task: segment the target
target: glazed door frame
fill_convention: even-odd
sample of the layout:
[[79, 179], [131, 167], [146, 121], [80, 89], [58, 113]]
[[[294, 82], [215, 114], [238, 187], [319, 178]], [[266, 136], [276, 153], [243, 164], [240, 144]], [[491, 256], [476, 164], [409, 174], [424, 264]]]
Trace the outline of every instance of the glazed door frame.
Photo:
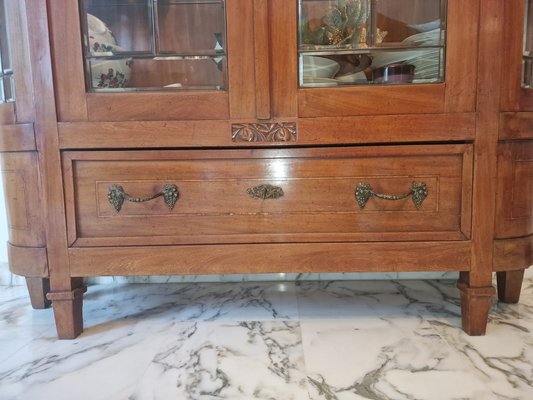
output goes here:
[[226, 0], [228, 71], [228, 79], [229, 85], [226, 91], [157, 92], [93, 93], [87, 92], [84, 74], [82, 39], [79, 5], [78, 0], [47, 0], [50, 20], [53, 62], [58, 114], [58, 122], [140, 121], [183, 120], [215, 120], [228, 119], [230, 114], [246, 119], [255, 115], [255, 101], [252, 108], [248, 100], [255, 90], [254, 65], [254, 43], [253, 4], [248, 0]]
[[[448, 5], [445, 83], [435, 84], [367, 86], [335, 88], [298, 88], [297, 31], [297, 1], [269, 0], [272, 48], [272, 99], [274, 116], [324, 117], [343, 116], [399, 114], [426, 114], [471, 112], [475, 110], [477, 74], [477, 47], [479, 20], [479, 1], [448, 0]], [[473, 60], [464, 56], [470, 54]]]

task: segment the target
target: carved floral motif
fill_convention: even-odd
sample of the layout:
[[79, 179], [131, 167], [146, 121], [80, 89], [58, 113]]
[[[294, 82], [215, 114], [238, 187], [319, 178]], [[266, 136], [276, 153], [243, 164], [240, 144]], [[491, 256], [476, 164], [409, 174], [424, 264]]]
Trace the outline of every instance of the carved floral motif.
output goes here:
[[283, 142], [296, 141], [297, 137], [297, 132], [296, 123], [292, 122], [285, 123], [262, 123], [240, 124], [232, 124], [232, 141], [237, 142]]

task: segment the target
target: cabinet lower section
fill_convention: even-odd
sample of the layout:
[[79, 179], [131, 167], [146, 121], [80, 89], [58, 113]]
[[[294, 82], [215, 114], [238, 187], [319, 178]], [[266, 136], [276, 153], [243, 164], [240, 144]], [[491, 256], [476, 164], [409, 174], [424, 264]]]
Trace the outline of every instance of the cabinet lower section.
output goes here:
[[[47, 298], [55, 303], [59, 337], [72, 338], [81, 332], [82, 277], [120, 275], [253, 274], [287, 272], [311, 273], [330, 272], [384, 272], [461, 271], [460, 287], [463, 305], [463, 327], [469, 334], [484, 334], [492, 290], [490, 280], [482, 287], [470, 285], [469, 277], [474, 271], [471, 236], [472, 204], [472, 144], [448, 144], [442, 145], [370, 146], [264, 149], [104, 151], [63, 151], [62, 162], [68, 241], [64, 259], [71, 283], [65, 290], [53, 290]], [[493, 271], [497, 272], [502, 302], [518, 301], [522, 273], [531, 261], [531, 236], [524, 236], [494, 241]], [[26, 247], [12, 231], [10, 250], [11, 270], [27, 277], [34, 306], [45, 307], [49, 272], [46, 246]], [[39, 210], [32, 202], [38, 189], [19, 191], [35, 180], [32, 175], [18, 173], [17, 163], [25, 165], [36, 157], [21, 153], [5, 157], [3, 171], [8, 183], [7, 197], [10, 220], [17, 222], [28, 209]], [[523, 172], [524, 148], [511, 148], [500, 161], [501, 167], [516, 171], [513, 180], [501, 180], [512, 188], [501, 193], [517, 193]], [[513, 196], [514, 201], [524, 205], [530, 200]]]

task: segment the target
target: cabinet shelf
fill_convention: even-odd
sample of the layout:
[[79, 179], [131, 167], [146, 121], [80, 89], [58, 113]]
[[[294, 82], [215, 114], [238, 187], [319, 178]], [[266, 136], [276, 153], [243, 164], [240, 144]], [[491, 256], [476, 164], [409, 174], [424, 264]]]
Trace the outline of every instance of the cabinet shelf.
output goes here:
[[185, 53], [161, 53], [157, 54], [132, 52], [114, 53], [107, 53], [104, 52], [100, 55], [89, 55], [85, 56], [85, 60], [121, 60], [127, 58], [131, 58], [134, 60], [142, 60], [140, 59], [149, 60], [164, 61], [187, 60], [203, 60], [212, 59], [214, 60], [226, 57], [226, 53], [224, 52], [217, 53], [211, 52]]
[[[204, 5], [208, 4], [219, 5], [223, 7], [225, 6], [225, 0], [196, 0], [198, 1], [190, 0], [182, 0], [184, 1], [176, 0], [153, 0], [153, 4], [172, 5]], [[132, 7], [145, 6], [147, 2], [145, 0], [141, 1], [128, 3], [113, 2], [105, 3], [105, 5], [99, 5], [99, 7]]]
[[337, 55], [367, 54], [379, 52], [396, 52], [416, 50], [439, 50], [444, 48], [444, 45], [409, 46], [403, 46], [385, 47], [385, 46], [361, 48], [333, 48], [329, 46], [322, 46], [318, 48], [304, 48], [300, 47], [299, 54], [302, 55], [314, 55], [318, 56]]

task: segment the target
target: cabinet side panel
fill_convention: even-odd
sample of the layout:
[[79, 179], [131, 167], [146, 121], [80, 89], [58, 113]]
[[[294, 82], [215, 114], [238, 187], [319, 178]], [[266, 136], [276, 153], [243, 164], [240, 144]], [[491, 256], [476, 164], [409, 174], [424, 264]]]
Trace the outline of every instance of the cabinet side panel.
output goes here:
[[533, 234], [533, 140], [528, 141], [507, 142], [499, 144], [498, 169], [498, 187], [496, 221], [496, 239], [525, 236]]
[[533, 139], [533, 112], [506, 112], [500, 114], [500, 125], [499, 140], [512, 140]]
[[38, 161], [38, 156], [36, 152], [18, 152], [16, 153], [2, 153], [0, 166], [3, 180], [7, 212], [9, 236], [10, 243], [18, 246], [31, 247], [45, 247], [44, 220], [42, 212], [43, 206], [39, 190]]

